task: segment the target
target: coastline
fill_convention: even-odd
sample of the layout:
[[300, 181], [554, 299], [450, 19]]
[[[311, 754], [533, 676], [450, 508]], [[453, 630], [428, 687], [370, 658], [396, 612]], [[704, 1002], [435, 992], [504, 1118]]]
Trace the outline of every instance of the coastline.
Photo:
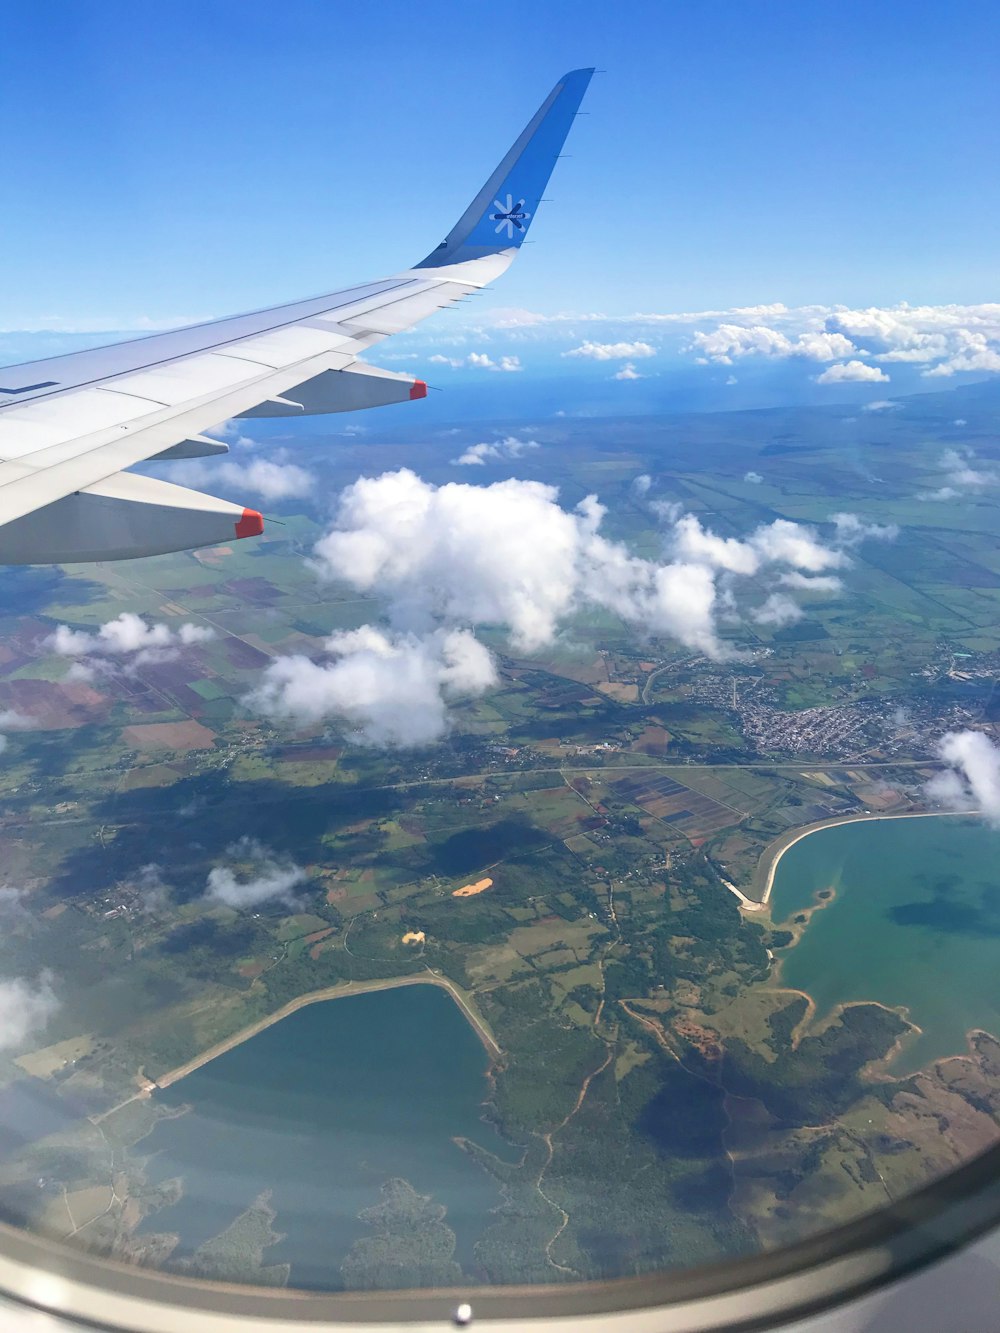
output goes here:
[[763, 891], [758, 898], [748, 895], [729, 884], [725, 884], [741, 899], [748, 910], [758, 911], [764, 909], [768, 904], [780, 859], [789, 849], [804, 838], [817, 831], [855, 822], [884, 821], [901, 819], [980, 816], [981, 810], [958, 811], [944, 810], [940, 811], [912, 811], [893, 813], [865, 813], [840, 816], [816, 822], [780, 835], [762, 852], [751, 886], [751, 893], [758, 888], [766, 873]]
[[152, 1088], [164, 1089], [304, 1007], [344, 997], [415, 985], [433, 985], [445, 990], [452, 998], [481, 1041], [492, 1062], [502, 1057], [502, 1051], [485, 1022], [454, 983], [443, 977], [424, 975], [358, 982], [348, 982], [310, 992], [295, 998], [260, 1020], [239, 1030], [186, 1062], [152, 1081]]

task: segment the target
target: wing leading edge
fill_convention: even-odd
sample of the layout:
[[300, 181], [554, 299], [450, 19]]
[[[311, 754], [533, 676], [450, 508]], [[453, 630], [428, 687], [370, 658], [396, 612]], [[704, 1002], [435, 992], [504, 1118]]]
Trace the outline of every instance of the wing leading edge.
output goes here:
[[220, 446], [198, 434], [228, 418], [351, 411], [424, 396], [424, 382], [368, 366], [357, 357], [368, 347], [477, 291], [505, 271], [523, 242], [593, 71], [578, 69], [559, 82], [445, 240], [413, 268], [383, 280], [320, 297], [57, 358], [0, 369], [0, 563], [43, 563], [122, 558], [191, 548], [260, 532], [257, 512], [122, 471], [157, 456], [188, 457], [220, 452]]

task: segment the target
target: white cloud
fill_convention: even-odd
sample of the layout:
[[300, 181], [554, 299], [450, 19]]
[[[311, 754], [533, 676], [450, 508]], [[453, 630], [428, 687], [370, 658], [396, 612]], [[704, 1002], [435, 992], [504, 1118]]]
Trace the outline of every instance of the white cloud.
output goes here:
[[727, 365], [747, 357], [798, 358], [822, 362], [867, 357], [886, 365], [895, 363], [927, 366], [930, 374], [943, 377], [960, 373], [994, 373], [1000, 369], [1000, 302], [971, 305], [914, 306], [905, 303], [883, 308], [854, 309], [843, 306], [811, 305], [789, 308], [780, 303], [766, 303], [751, 307], [690, 312], [638, 312], [615, 316], [594, 312], [544, 315], [522, 310], [495, 310], [480, 319], [494, 327], [524, 329], [535, 337], [557, 332], [566, 325], [590, 325], [592, 346], [624, 345], [672, 327], [684, 336], [683, 348], [703, 362]]
[[292, 861], [278, 857], [275, 853], [253, 838], [244, 837], [226, 848], [226, 856], [237, 865], [216, 866], [209, 872], [205, 895], [209, 900], [240, 910], [254, 907], [270, 899], [282, 900], [291, 907], [298, 903], [292, 890], [307, 880], [306, 872]]
[[128, 659], [131, 665], [143, 665], [150, 662], [169, 660], [183, 648], [212, 640], [215, 636], [214, 630], [187, 622], [174, 630], [163, 623], [148, 624], [137, 614], [125, 612], [113, 620], [102, 624], [95, 634], [74, 630], [62, 623], [45, 641], [45, 646], [61, 656], [90, 659], [76, 664], [79, 668], [74, 679], [92, 679], [97, 661], [122, 660]]
[[752, 470], [745, 472], [743, 480], [748, 483], [757, 485], [762, 483], [764, 480], [763, 476], [758, 472]]
[[0, 754], [7, 748], [8, 742], [5, 732], [13, 730], [26, 730], [35, 726], [35, 719], [14, 709], [0, 710]]
[[276, 500], [304, 497], [314, 493], [317, 483], [315, 475], [299, 465], [260, 458], [253, 458], [246, 461], [224, 460], [185, 460], [172, 466], [171, 477], [180, 483], [194, 487], [218, 487], [251, 492], [265, 500]]
[[754, 544], [764, 559], [772, 563], [783, 563], [806, 572], [815, 573], [834, 568], [843, 567], [850, 562], [843, 553], [824, 546], [813, 528], [784, 520], [776, 520], [769, 525], [757, 529], [752, 538]]
[[767, 564], [784, 564], [811, 572], [840, 567], [849, 562], [842, 552], [824, 546], [817, 532], [812, 528], [785, 520], [776, 520], [768, 525], [761, 525], [744, 539], [720, 537], [704, 529], [695, 515], [684, 515], [675, 522], [673, 535], [674, 549], [681, 556], [702, 561], [713, 567], [738, 574], [753, 575]]
[[473, 352], [468, 355], [464, 364], [472, 368], [483, 369], [499, 372], [516, 372], [522, 370], [521, 364], [518, 355], [502, 355], [497, 362], [487, 354]]
[[155, 863], [148, 863], [140, 868], [135, 881], [135, 886], [142, 910], [152, 913], [163, 910], [169, 903], [170, 888], [163, 878], [162, 867]]
[[332, 661], [317, 663], [304, 656], [280, 657], [266, 669], [262, 682], [249, 698], [250, 707], [266, 716], [302, 725], [333, 717], [344, 723], [357, 743], [377, 746], [414, 747], [437, 741], [448, 729], [447, 704], [450, 700], [481, 695], [498, 681], [491, 654], [466, 630], [438, 630], [422, 636], [414, 634], [389, 635], [367, 625], [357, 630], [332, 635], [325, 644]]
[[941, 462], [947, 473], [947, 481], [958, 488], [979, 489], [997, 482], [997, 473], [991, 469], [975, 468], [971, 465], [976, 457], [972, 450], [948, 448], [943, 452]]
[[42, 972], [35, 982], [19, 979], [0, 981], [0, 1049], [5, 1050], [20, 1048], [44, 1029], [59, 1007], [59, 1002], [52, 987], [52, 973]]
[[[394, 627], [424, 632], [435, 623], [464, 624], [486, 623], [508, 626], [516, 649], [531, 652], [552, 642], [561, 621], [588, 603], [604, 606], [656, 633], [655, 624], [677, 621], [661, 599], [679, 580], [656, 563], [633, 556], [623, 544], [607, 541], [599, 532], [605, 509], [591, 495], [571, 513], [558, 506], [558, 490], [542, 483], [512, 479], [481, 488], [453, 482], [436, 488], [405, 469], [375, 478], [361, 478], [342, 493], [335, 525], [315, 546], [315, 563], [320, 573], [387, 598]], [[814, 573], [848, 564], [844, 553], [824, 546], [815, 530], [783, 519], [757, 528], [745, 539], [718, 537], [669, 501], [650, 505], [674, 528], [668, 538], [679, 567], [753, 575], [764, 565], [784, 565]], [[704, 636], [705, 617], [699, 614], [694, 638], [718, 654], [721, 646]], [[684, 575], [686, 588], [705, 586], [700, 577]]]
[[723, 538], [703, 528], [698, 518], [691, 514], [685, 514], [677, 520], [674, 526], [673, 541], [674, 550], [680, 558], [700, 562], [714, 568], [745, 575], [756, 574], [762, 559], [751, 543], [733, 537]]
[[779, 627], [792, 623], [802, 618], [804, 612], [792, 598], [778, 591], [770, 594], [763, 604], [751, 612], [751, 617], [757, 624]]
[[635, 366], [631, 363], [626, 363], [621, 369], [616, 372], [612, 378], [618, 381], [633, 381], [645, 378], [647, 377], [636, 370]]
[[[775, 580], [784, 571], [820, 574], [851, 563], [844, 550], [825, 545], [815, 529], [782, 519], [760, 526], [744, 537], [720, 537], [670, 501], [649, 503], [670, 528], [665, 537], [671, 559], [663, 562], [635, 556], [625, 545], [601, 535], [605, 509], [592, 494], [568, 512], [559, 505], [557, 488], [533, 481], [510, 479], [483, 486], [454, 482], [436, 486], [404, 469], [358, 480], [341, 492], [333, 526], [315, 545], [312, 564], [318, 574], [377, 596], [386, 608], [389, 629], [368, 626], [329, 638], [324, 659], [288, 656], [273, 661], [247, 703], [274, 720], [309, 726], [333, 717], [361, 744], [416, 747], [439, 738], [448, 727], [448, 704], [453, 698], [479, 696], [496, 682], [496, 665], [469, 628], [485, 624], [502, 628], [515, 652], [529, 654], [551, 645], [571, 616], [591, 606], [607, 610], [651, 637], [667, 637], [719, 661], [737, 654], [718, 634], [718, 615], [739, 619], [733, 581], [769, 570]], [[775, 594], [753, 615], [764, 623], [786, 623], [801, 612], [786, 594]], [[818, 592], [839, 587], [839, 581], [821, 578], [801, 585]], [[653, 483], [645, 473], [632, 483], [635, 494], [645, 494]]]
[[918, 493], [916, 499], [923, 501], [946, 501], [956, 498], [964, 492], [981, 490], [1000, 481], [1000, 476], [994, 469], [973, 466], [977, 457], [969, 447], [944, 449], [939, 463], [944, 472], [944, 484], [935, 490]]
[[[590, 359], [599, 361], [618, 360], [634, 360], [655, 356], [655, 348], [645, 341], [599, 343], [587, 340], [577, 347], [563, 352], [562, 357]], [[638, 378], [634, 374], [626, 378]], [[625, 377], [620, 375], [615, 378]]]
[[788, 571], [779, 576], [778, 581], [781, 585], [804, 591], [818, 593], [837, 592], [843, 589], [842, 579], [834, 575], [822, 575], [810, 576], [797, 571]]
[[804, 332], [793, 338], [778, 330], [763, 324], [747, 325], [731, 323], [723, 323], [709, 333], [695, 332], [691, 340], [691, 349], [699, 353], [702, 360], [730, 366], [734, 360], [753, 355], [781, 358], [797, 357], [822, 362], [850, 355], [860, 350], [843, 334], [817, 330]]
[[966, 330], [960, 335], [958, 348], [938, 364], [923, 371], [923, 377], [950, 377], [957, 373], [988, 372], [1000, 371], [1000, 350], [990, 345], [986, 334]]
[[898, 402], [882, 399], [884, 400], [875, 400], [862, 406], [862, 411], [868, 413], [878, 413], [891, 410], [901, 406]]
[[652, 485], [652, 477], [648, 474], [640, 474], [634, 478], [631, 484], [633, 492], [638, 496], [645, 496], [649, 491]]
[[1000, 750], [984, 733], [966, 730], [959, 732], [949, 732], [940, 739], [937, 753], [948, 767], [928, 783], [926, 789], [930, 799], [956, 810], [979, 810], [995, 827], [1000, 827]]
[[541, 448], [536, 440], [524, 440], [514, 436], [508, 436], [493, 442], [481, 442], [467, 446], [462, 454], [450, 462], [456, 466], [483, 466], [489, 461], [505, 461], [519, 458], [527, 451]]
[[866, 540], [893, 541], [898, 538], [900, 530], [897, 524], [883, 524], [865, 522], [854, 513], [840, 512], [830, 516], [835, 528], [835, 539], [840, 545], [855, 546]]
[[473, 352], [464, 357], [451, 357], [438, 353], [427, 358], [431, 364], [446, 365], [454, 369], [468, 368], [481, 369], [497, 372], [517, 372], [523, 370], [518, 355], [503, 355], [497, 361], [487, 353]]
[[854, 382], [889, 382], [890, 376], [877, 367], [867, 365], [856, 359], [843, 363], [838, 363], [833, 365], [816, 377], [816, 383], [823, 384]]
[[35, 720], [29, 716], [15, 709], [0, 709], [0, 730], [23, 730], [32, 728], [35, 724]]

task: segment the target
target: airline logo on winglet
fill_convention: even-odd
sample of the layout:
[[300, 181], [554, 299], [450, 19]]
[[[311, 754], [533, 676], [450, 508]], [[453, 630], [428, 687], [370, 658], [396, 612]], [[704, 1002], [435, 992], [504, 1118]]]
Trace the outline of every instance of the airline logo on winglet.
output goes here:
[[498, 223], [494, 231], [499, 235], [505, 228], [508, 239], [513, 239], [515, 227], [518, 231], [524, 231], [526, 221], [531, 218], [531, 213], [524, 210], [524, 198], [515, 203], [512, 194], [508, 193], [506, 197], [506, 206], [498, 199], [494, 199], [494, 205], [499, 211], [489, 216], [492, 220]]

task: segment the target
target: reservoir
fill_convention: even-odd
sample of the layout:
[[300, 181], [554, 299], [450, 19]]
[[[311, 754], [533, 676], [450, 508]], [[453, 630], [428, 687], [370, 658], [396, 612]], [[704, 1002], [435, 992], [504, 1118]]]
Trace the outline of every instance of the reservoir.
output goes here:
[[1000, 1035], [1000, 833], [981, 820], [946, 816], [852, 822], [810, 833], [786, 851], [777, 865], [770, 901], [774, 924], [790, 921], [799, 910], [815, 905], [818, 892], [833, 888], [835, 897], [813, 914], [798, 945], [779, 952], [782, 983], [808, 992], [815, 999], [820, 1019], [840, 1002], [871, 1000], [906, 1009], [923, 1034], [909, 1039], [892, 1066], [895, 1073], [911, 1072], [937, 1057], [966, 1053], [965, 1033], [975, 1026]]
[[158, 1105], [192, 1108], [185, 1114], [160, 1122], [136, 1151], [155, 1155], [148, 1168], [151, 1180], [183, 1179], [181, 1201], [147, 1217], [143, 1232], [177, 1232], [182, 1240], [173, 1257], [182, 1257], [225, 1228], [266, 1189], [276, 1216], [272, 1228], [286, 1238], [265, 1250], [264, 1264], [290, 1263], [290, 1286], [333, 1289], [341, 1285], [340, 1266], [354, 1241], [371, 1233], [358, 1219], [358, 1212], [377, 1203], [384, 1181], [398, 1176], [448, 1210], [443, 1220], [457, 1235], [455, 1258], [469, 1279], [477, 1276], [473, 1248], [501, 1197], [493, 1179], [451, 1140], [466, 1136], [499, 1155], [519, 1157], [482, 1118], [489, 1060], [481, 1041], [446, 990], [432, 985], [416, 985], [318, 1002], [300, 1009], [155, 1095]]

